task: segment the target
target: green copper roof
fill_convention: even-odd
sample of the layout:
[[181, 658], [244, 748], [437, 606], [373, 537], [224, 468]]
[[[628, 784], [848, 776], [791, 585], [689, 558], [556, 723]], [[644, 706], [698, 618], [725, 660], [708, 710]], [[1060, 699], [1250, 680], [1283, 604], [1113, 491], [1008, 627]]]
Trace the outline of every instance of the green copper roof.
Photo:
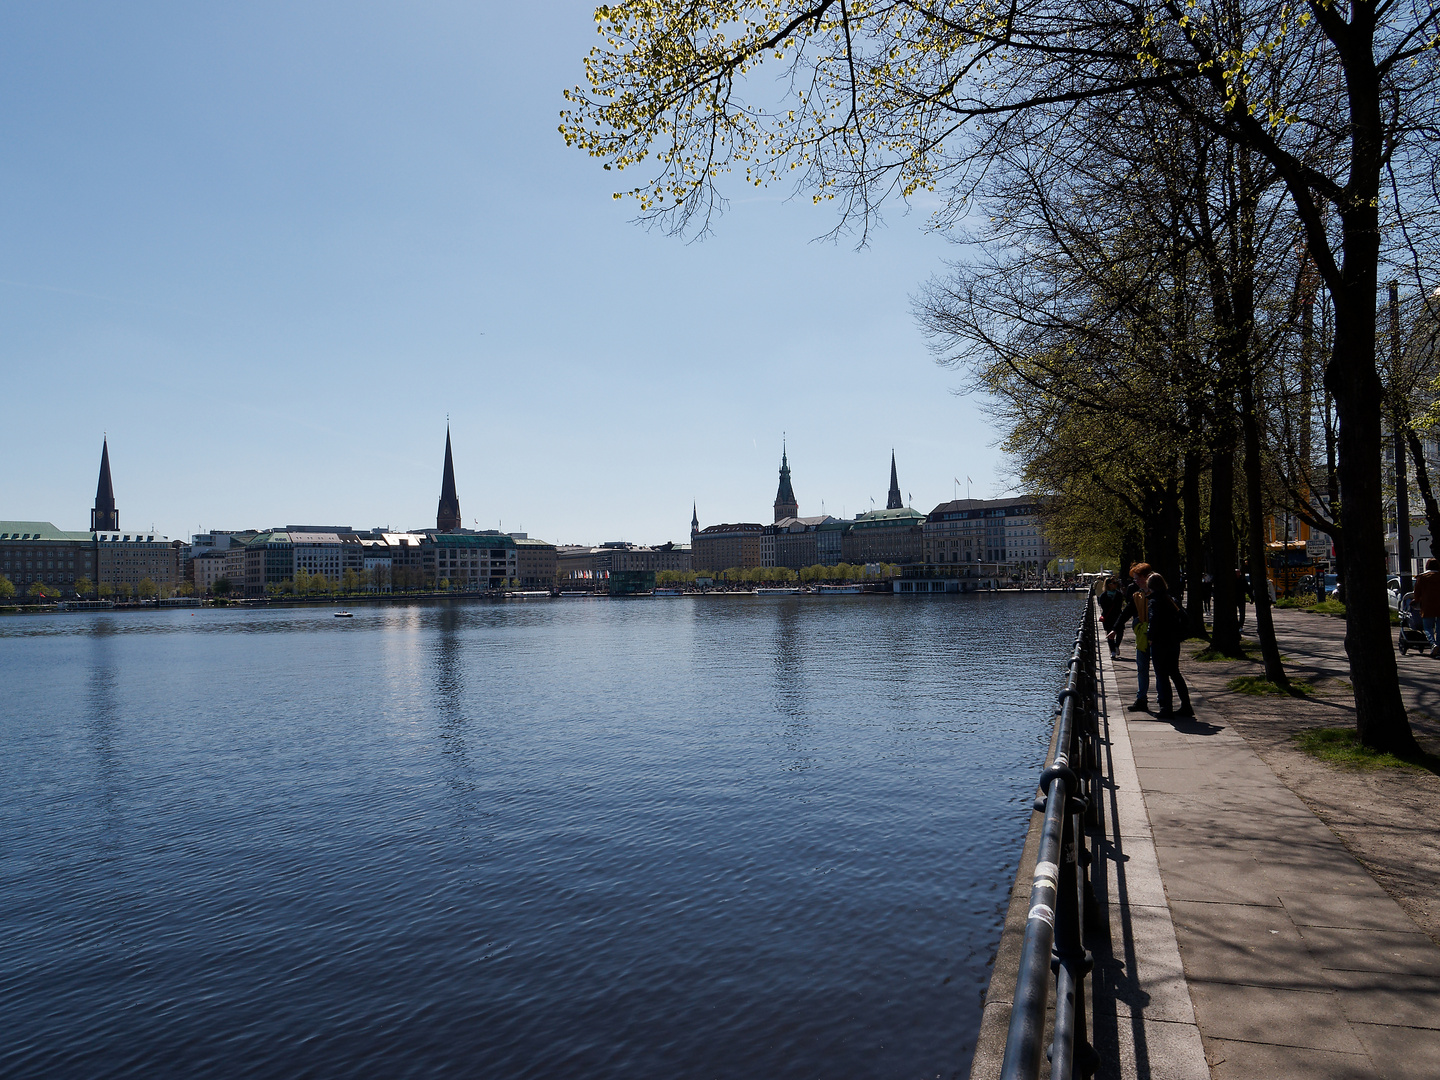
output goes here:
[[83, 532], [58, 530], [51, 522], [35, 521], [0, 521], [0, 540], [9, 540], [88, 541], [93, 540], [93, 534], [87, 531]]
[[874, 510], [857, 515], [852, 528], [882, 527], [892, 527], [923, 523], [927, 517], [926, 513], [907, 507], [895, 509]]

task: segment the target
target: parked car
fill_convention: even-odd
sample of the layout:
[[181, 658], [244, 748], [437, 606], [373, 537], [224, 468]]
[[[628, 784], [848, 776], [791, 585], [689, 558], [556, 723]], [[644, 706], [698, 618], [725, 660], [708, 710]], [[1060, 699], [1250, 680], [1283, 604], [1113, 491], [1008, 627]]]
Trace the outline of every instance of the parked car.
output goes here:
[[1394, 610], [1399, 610], [1401, 595], [1401, 582], [1399, 576], [1391, 577], [1387, 580], [1387, 593], [1389, 605]]

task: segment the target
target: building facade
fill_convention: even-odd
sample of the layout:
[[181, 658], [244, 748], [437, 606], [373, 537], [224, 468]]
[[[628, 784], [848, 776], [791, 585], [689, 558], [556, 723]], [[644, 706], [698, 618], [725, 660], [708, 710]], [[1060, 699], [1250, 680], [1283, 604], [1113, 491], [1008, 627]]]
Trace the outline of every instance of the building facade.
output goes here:
[[928, 516], [925, 523], [925, 562], [942, 566], [969, 566], [983, 574], [996, 573], [1041, 572], [1056, 556], [1044, 534], [1042, 523], [1043, 499], [1027, 498], [993, 500], [965, 499], [940, 504]]
[[62, 595], [74, 596], [76, 581], [95, 580], [95, 541], [93, 533], [60, 531], [50, 522], [24, 521], [0, 521], [0, 572], [15, 586], [17, 596], [24, 596], [31, 586], [38, 583], [60, 591]]
[[555, 585], [557, 574], [557, 545], [525, 536], [514, 537], [516, 548], [516, 572], [523, 588], [549, 588]]
[[431, 534], [428, 546], [433, 552], [433, 575], [436, 582], [448, 582], [449, 587], [469, 591], [504, 588], [508, 583], [519, 580], [517, 543], [514, 538], [499, 532], [459, 531]]
[[[826, 529], [822, 533], [822, 527], [840, 523], [827, 515], [801, 518], [786, 518], [777, 522], [767, 530], [771, 538], [770, 550], [771, 561], [761, 564], [785, 567], [797, 570], [819, 564], [833, 565], [841, 560], [841, 538], [844, 529]], [[828, 549], [822, 554], [821, 537], [834, 538], [833, 560], [827, 563], [826, 556], [832, 553]]]
[[697, 532], [692, 539], [691, 552], [691, 569], [718, 572], [733, 568], [748, 568], [762, 566], [762, 541], [766, 527], [758, 523], [716, 524]]
[[183, 543], [155, 534], [96, 532], [96, 583], [114, 588], [124, 586], [130, 591], [136, 590], [147, 580], [166, 593], [179, 584]]
[[858, 515], [842, 535], [842, 561], [854, 564], [880, 562], [904, 565], [921, 562], [925, 555], [924, 532], [925, 514], [911, 508], [902, 507], [895, 509], [875, 510]]

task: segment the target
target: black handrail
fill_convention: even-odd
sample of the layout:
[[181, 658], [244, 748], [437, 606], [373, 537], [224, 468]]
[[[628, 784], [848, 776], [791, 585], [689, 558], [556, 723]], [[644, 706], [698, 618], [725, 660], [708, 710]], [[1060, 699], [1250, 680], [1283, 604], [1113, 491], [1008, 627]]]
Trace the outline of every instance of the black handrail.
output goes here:
[[1050, 1049], [1052, 1080], [1092, 1076], [1099, 1061], [1088, 1040], [1085, 1016], [1085, 978], [1093, 964], [1084, 944], [1085, 906], [1089, 894], [1086, 825], [1098, 825], [1096, 674], [1097, 633], [1093, 602], [1089, 598], [1077, 633], [1065, 689], [1060, 692], [1054, 758], [1041, 776], [1035, 810], [1044, 816], [1000, 1080], [1037, 1080], [1041, 1066], [1051, 970], [1055, 971], [1056, 997], [1053, 1040]]

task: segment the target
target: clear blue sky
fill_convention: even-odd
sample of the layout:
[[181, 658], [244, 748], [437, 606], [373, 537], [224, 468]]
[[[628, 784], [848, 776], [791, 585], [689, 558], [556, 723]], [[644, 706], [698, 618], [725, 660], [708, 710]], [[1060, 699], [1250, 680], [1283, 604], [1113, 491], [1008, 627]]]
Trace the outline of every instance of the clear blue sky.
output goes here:
[[448, 413], [465, 522], [569, 542], [686, 540], [693, 499], [703, 522], [770, 519], [782, 434], [786, 431], [801, 514], [855, 512], [884, 501], [893, 446], [903, 490], [927, 511], [971, 475], [976, 496], [998, 493], [998, 451], [974, 400], [952, 395], [958, 376], [933, 365], [909, 313], [909, 295], [958, 250], [922, 230], [920, 216], [893, 213], [868, 250], [811, 241], [833, 225], [828, 211], [777, 192], [739, 195], [711, 238], [693, 244], [633, 225], [634, 204], [611, 200], [615, 179], [557, 135], [562, 88], [575, 84], [594, 35], [590, 3], [10, 4], [0, 11], [0, 373], [5, 388], [0, 437], [0, 518], [51, 520], [63, 529], [87, 527], [103, 431], [108, 431], [121, 524], [185, 537], [201, 528], [262, 528], [289, 523], [433, 526]]

